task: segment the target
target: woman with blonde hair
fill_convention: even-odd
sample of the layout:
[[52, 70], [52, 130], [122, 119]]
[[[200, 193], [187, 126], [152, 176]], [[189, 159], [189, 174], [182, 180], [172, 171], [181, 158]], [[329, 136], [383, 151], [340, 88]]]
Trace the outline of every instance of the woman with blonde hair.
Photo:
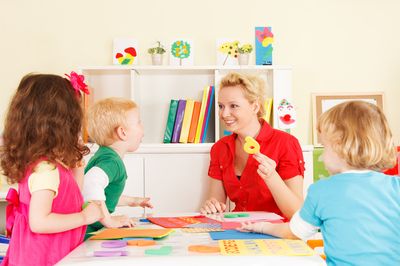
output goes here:
[[[211, 159], [208, 173], [211, 178], [209, 199], [203, 205], [201, 209], [202, 214], [221, 212], [226, 210], [225, 204], [227, 197], [236, 204], [234, 211], [264, 211], [273, 212], [290, 219], [295, 212], [300, 208], [303, 201], [303, 185], [304, 163], [301, 148], [297, 139], [288, 133], [272, 128], [263, 118], [265, 111], [263, 107], [265, 99], [265, 86], [263, 80], [256, 76], [238, 73], [230, 73], [221, 80], [218, 93], [219, 117], [229, 131], [234, 134], [222, 138], [214, 144], [211, 150]], [[247, 136], [253, 137], [260, 145], [260, 151], [250, 156], [243, 148]]]

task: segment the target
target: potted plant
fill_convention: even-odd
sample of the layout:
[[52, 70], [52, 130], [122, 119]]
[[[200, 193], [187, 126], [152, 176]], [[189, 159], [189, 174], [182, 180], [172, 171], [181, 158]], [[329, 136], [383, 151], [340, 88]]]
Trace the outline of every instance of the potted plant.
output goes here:
[[157, 40], [157, 46], [153, 47], [148, 49], [148, 53], [152, 56], [152, 64], [155, 65], [162, 65], [163, 57], [163, 55], [166, 51], [164, 47], [159, 40], [158, 42]]
[[252, 51], [253, 50], [253, 46], [250, 44], [245, 44], [243, 45], [238, 47], [239, 57], [238, 55], [239, 64], [242, 65], [248, 65], [249, 59], [249, 55]]

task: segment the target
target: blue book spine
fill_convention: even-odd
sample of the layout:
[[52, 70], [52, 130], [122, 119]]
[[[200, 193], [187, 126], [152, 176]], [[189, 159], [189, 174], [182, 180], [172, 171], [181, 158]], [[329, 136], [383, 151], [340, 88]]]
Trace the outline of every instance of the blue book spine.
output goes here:
[[208, 105], [208, 110], [206, 110], [207, 117], [205, 119], [205, 125], [203, 134], [201, 138], [201, 143], [204, 143], [206, 138], [208, 126], [211, 114], [211, 109], [213, 105], [213, 103], [212, 105], [214, 99], [215, 87], [213, 86], [211, 86], [210, 101]]

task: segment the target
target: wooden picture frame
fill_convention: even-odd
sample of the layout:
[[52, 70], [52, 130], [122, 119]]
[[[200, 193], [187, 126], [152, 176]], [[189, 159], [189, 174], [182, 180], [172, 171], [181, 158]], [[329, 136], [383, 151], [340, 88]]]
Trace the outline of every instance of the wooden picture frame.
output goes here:
[[317, 130], [316, 128], [318, 119], [322, 113], [326, 111], [332, 107], [346, 101], [357, 100], [361, 100], [369, 102], [374, 104], [378, 106], [384, 111], [384, 92], [375, 92], [361, 93], [357, 93], [324, 93], [312, 93], [313, 115], [313, 119], [312, 123], [313, 129], [313, 142], [314, 146], [322, 146], [322, 145], [318, 137]]

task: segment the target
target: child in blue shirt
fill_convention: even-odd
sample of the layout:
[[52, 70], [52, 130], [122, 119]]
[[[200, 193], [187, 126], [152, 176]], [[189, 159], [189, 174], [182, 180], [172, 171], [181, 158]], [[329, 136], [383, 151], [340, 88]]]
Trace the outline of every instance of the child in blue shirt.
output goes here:
[[375, 105], [361, 101], [350, 101], [338, 105], [323, 113], [319, 119], [317, 129], [324, 146], [323, 162], [332, 176], [326, 180], [322, 180], [310, 186], [308, 193], [303, 206], [300, 211], [296, 212], [289, 223], [281, 224], [259, 223], [244, 223], [239, 230], [265, 233], [284, 238], [297, 238], [306, 239], [310, 237], [320, 228], [324, 239], [324, 251], [327, 257], [327, 265], [400, 265], [400, 178], [396, 176], [388, 176], [379, 171], [395, 166], [396, 160], [396, 153], [391, 132], [383, 112]]

